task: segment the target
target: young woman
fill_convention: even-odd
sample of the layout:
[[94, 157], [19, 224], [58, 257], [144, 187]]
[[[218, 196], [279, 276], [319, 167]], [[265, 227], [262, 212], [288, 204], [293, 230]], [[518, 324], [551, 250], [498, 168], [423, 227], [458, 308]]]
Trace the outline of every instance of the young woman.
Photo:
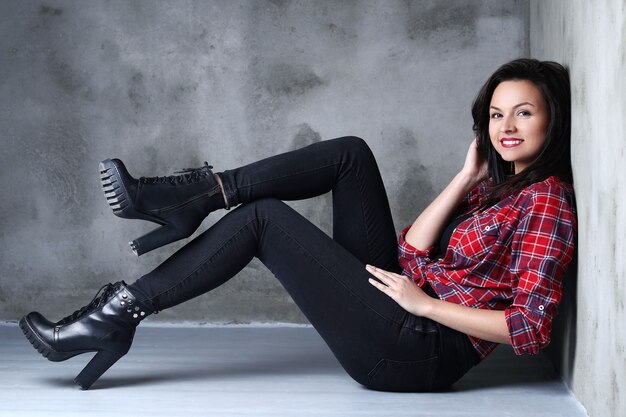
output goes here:
[[[117, 216], [154, 221], [162, 227], [130, 244], [137, 255], [190, 235], [211, 211], [240, 205], [154, 270], [128, 286], [124, 281], [105, 285], [91, 303], [54, 324], [35, 311], [22, 318], [19, 325], [34, 347], [51, 361], [61, 361], [85, 352], [98, 352], [74, 381], [85, 390], [130, 349], [136, 325], [149, 314], [178, 304], [218, 287], [239, 272], [254, 256], [260, 259], [275, 275], [332, 350], [349, 375], [367, 388], [395, 391], [425, 391], [449, 387], [501, 343], [511, 344], [516, 354], [535, 354], [549, 343], [551, 327], [562, 293], [561, 280], [573, 256], [576, 225], [570, 161], [570, 98], [568, 74], [559, 63], [520, 59], [501, 66], [481, 89], [473, 105], [475, 139], [470, 145], [463, 167], [446, 188], [400, 236], [398, 245], [385, 190], [373, 155], [364, 141], [354, 136], [325, 141], [214, 175], [208, 166], [183, 171], [176, 176], [133, 179], [120, 160], [105, 160], [100, 169], [106, 197]], [[333, 193], [333, 238], [328, 236], [280, 200], [297, 200], [329, 192]]]

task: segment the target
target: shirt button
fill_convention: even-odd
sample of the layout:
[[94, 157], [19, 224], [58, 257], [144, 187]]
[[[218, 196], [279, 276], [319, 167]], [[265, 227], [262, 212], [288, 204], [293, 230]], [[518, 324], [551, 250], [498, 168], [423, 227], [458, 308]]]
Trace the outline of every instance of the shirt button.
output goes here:
[[491, 230], [491, 227], [490, 226], [486, 226], [484, 229], [485, 232], [487, 232]]
[[539, 305], [538, 308], [541, 312], [542, 311], [544, 310], [544, 306], [543, 305]]

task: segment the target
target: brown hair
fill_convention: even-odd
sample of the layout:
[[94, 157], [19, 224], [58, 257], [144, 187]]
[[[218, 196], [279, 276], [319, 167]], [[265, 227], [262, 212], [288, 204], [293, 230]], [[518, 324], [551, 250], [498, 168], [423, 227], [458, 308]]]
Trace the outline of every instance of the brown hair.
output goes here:
[[[517, 59], [501, 66], [484, 84], [473, 102], [472, 113], [474, 121], [473, 130], [479, 141], [479, 152], [487, 159], [489, 172], [492, 182], [487, 199], [479, 209], [483, 210], [495, 204], [508, 195], [518, 192], [533, 183], [542, 181], [551, 176], [556, 175], [566, 182], [572, 183], [570, 131], [571, 133], [571, 101], [569, 76], [567, 70], [560, 64], [550, 61], [540, 61], [533, 59]], [[513, 165], [503, 160], [492, 145], [489, 134], [489, 107], [494, 90], [502, 81], [525, 80], [532, 82], [539, 90], [547, 105], [549, 117], [544, 147], [532, 163], [515, 175]]]

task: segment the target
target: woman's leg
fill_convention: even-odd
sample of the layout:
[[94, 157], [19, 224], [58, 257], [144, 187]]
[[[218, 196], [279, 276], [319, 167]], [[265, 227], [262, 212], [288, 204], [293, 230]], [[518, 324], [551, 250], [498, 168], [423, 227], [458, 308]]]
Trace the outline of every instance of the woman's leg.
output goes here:
[[[345, 137], [313, 144], [303, 148], [261, 160], [239, 168], [216, 174], [230, 207], [262, 198], [289, 200], [309, 198], [333, 191], [334, 238], [360, 259], [390, 269], [395, 263], [395, 248], [386, 244], [396, 239], [386, 194], [375, 159], [364, 140], [354, 137]], [[114, 159], [101, 162], [101, 179], [107, 200], [116, 215], [123, 218], [141, 219], [158, 223], [161, 227], [130, 242], [132, 250], [139, 255], [166, 244], [190, 236], [209, 213], [225, 206], [224, 198], [209, 166], [185, 170], [177, 176], [134, 179], [128, 172], [122, 161]]]
[[397, 270], [396, 236], [385, 188], [375, 158], [364, 140], [356, 137], [343, 137], [316, 143], [297, 150], [270, 157], [236, 169], [218, 173], [222, 180], [224, 191], [230, 206], [247, 203], [263, 198], [272, 198], [282, 200], [299, 200], [313, 197], [332, 191], [333, 199], [333, 239], [364, 263], [370, 263], [389, 270]]
[[[444, 340], [457, 338], [457, 333], [434, 322], [408, 314], [393, 301], [368, 283], [369, 274], [364, 270], [364, 263], [284, 203], [273, 199], [263, 199], [243, 206], [225, 216], [212, 227], [191, 242], [153, 271], [129, 286], [141, 301], [151, 302], [156, 309], [164, 309], [216, 288], [234, 275], [256, 256], [271, 270], [324, 339], [347, 372], [357, 381], [372, 388], [388, 390], [415, 391], [431, 389], [441, 380], [437, 373], [443, 361], [456, 361], [455, 372], [464, 372], [472, 365], [462, 354], [453, 359], [441, 349]], [[142, 301], [141, 293], [148, 294]]]

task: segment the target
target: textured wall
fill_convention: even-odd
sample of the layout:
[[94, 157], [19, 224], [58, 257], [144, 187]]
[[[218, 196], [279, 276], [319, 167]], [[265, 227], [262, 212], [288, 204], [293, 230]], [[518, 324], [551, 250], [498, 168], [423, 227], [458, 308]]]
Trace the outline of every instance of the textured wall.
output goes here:
[[625, 307], [626, 283], [626, 182], [624, 177], [626, 162], [625, 122], [626, 100], [626, 2], [622, 0], [537, 1], [532, 0], [530, 10], [531, 56], [561, 61], [569, 67], [572, 84], [572, 119], [573, 161], [579, 220], [578, 257], [577, 325], [574, 349], [565, 350], [572, 356], [564, 359], [573, 365], [565, 370], [565, 376], [577, 397], [593, 417], [626, 416], [626, 314]]
[[[103, 283], [123, 279], [130, 282], [157, 265], [183, 243], [166, 247], [136, 259], [126, 242], [155, 227], [151, 224], [115, 218], [106, 204], [98, 181], [98, 162], [108, 157], [122, 157], [135, 175], [163, 175], [181, 167], [197, 166], [206, 160], [220, 170], [327, 138], [350, 134], [365, 137], [379, 159], [398, 229], [410, 222], [461, 165], [471, 136], [470, 103], [485, 78], [502, 62], [527, 54], [527, 1], [295, 1], [101, 1], [0, 1], [0, 130], [3, 144], [0, 162], [1, 189], [0, 294], [0, 319], [15, 320], [34, 307], [56, 319], [85, 303]], [[250, 264], [238, 277], [212, 293], [156, 316], [153, 320], [192, 320], [218, 322], [274, 321], [304, 321], [300, 313], [259, 262]], [[330, 230], [329, 196], [294, 205], [326, 230]], [[220, 217], [214, 214], [206, 220], [201, 231]]]

